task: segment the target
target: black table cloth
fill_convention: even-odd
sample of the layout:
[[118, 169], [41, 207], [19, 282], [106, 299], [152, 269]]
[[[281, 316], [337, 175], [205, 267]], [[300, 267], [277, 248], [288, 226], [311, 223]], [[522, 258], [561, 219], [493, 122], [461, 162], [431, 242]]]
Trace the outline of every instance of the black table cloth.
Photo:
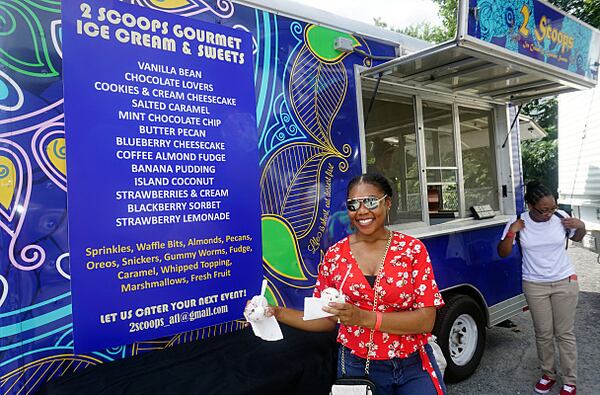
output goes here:
[[335, 333], [311, 333], [301, 331], [282, 325], [284, 339], [276, 342], [266, 342], [254, 336], [251, 328], [195, 342], [178, 345], [174, 347], [88, 368], [83, 371], [61, 377], [48, 383], [40, 389], [40, 394], [55, 395], [90, 394], [107, 395], [130, 394], [274, 394], [290, 395], [297, 394], [328, 394], [335, 377], [337, 358]]

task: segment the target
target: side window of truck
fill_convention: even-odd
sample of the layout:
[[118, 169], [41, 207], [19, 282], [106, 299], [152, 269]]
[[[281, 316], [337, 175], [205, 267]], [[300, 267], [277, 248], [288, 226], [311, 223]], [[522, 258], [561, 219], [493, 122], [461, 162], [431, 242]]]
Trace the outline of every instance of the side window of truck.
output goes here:
[[421, 221], [422, 217], [421, 198], [421, 192], [419, 180], [413, 100], [411, 96], [394, 96], [393, 97], [381, 96], [376, 100], [372, 109], [366, 129], [367, 159], [367, 171], [381, 173], [389, 179], [394, 189], [394, 197], [390, 219], [391, 224], [397, 224]]
[[489, 205], [495, 210], [499, 210], [499, 196], [498, 192], [492, 127], [493, 123], [492, 111], [459, 107], [459, 114], [463, 170], [465, 199], [465, 205], [467, 209], [472, 206]]
[[[395, 193], [390, 220], [391, 224], [398, 224], [423, 221], [423, 204], [430, 224], [441, 223], [461, 217], [461, 201], [463, 205], [462, 216], [472, 216], [470, 206], [490, 205], [494, 210], [499, 210], [499, 200], [493, 139], [493, 112], [489, 109], [480, 109], [458, 106], [426, 100], [416, 102], [411, 95], [378, 94], [370, 107], [371, 93], [363, 95], [364, 108], [372, 108], [365, 129], [365, 137], [367, 157], [367, 171], [381, 173], [390, 180]], [[421, 103], [423, 136], [417, 136], [415, 103]], [[420, 166], [417, 143], [422, 137], [424, 152]], [[425, 188], [421, 187], [419, 176], [424, 171]], [[462, 189], [460, 176], [462, 170]]]

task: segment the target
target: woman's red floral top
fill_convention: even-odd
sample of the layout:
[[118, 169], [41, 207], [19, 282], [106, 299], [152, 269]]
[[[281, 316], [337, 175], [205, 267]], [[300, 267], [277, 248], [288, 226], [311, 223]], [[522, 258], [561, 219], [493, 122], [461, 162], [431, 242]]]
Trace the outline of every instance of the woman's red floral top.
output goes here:
[[[434, 278], [429, 256], [423, 243], [419, 240], [398, 232], [392, 232], [392, 238], [386, 255], [379, 285], [379, 301], [377, 310], [384, 313], [389, 312], [408, 311], [431, 306], [438, 308], [442, 307], [444, 303]], [[346, 237], [329, 248], [320, 267], [313, 296], [318, 297], [325, 288], [332, 287], [340, 290], [345, 295], [346, 301], [362, 309], [372, 311], [375, 293], [365, 278], [353, 256], [350, 248], [349, 237]], [[375, 331], [372, 349], [370, 353], [371, 359], [383, 360], [397, 357], [404, 358], [422, 348], [428, 341], [430, 334], [398, 335]], [[366, 358], [370, 332], [369, 328], [340, 325], [337, 340], [359, 357]]]

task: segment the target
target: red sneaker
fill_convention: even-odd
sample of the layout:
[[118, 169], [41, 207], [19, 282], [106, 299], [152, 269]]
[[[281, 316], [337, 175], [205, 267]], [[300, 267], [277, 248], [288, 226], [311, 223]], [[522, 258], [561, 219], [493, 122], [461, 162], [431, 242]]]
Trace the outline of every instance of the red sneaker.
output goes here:
[[[543, 394], [548, 393], [556, 382], [556, 380], [552, 379], [546, 375], [543, 375], [536, 384], [534, 388], [534, 390], [538, 393]], [[565, 395], [562, 392], [561, 393], [561, 395]], [[571, 393], [564, 393], [568, 395]]]
[[576, 395], [576, 386], [572, 385], [564, 384], [560, 392], [560, 395]]

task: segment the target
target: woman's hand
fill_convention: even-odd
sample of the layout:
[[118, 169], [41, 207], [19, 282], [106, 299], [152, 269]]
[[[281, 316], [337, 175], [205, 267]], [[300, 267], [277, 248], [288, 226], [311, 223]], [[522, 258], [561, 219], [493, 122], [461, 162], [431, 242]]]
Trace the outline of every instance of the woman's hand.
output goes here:
[[[264, 310], [264, 314], [267, 318], [268, 317], [274, 316], [276, 319], [278, 315], [281, 308], [280, 306], [274, 306], [269, 304]], [[252, 301], [251, 300], [247, 300], [245, 310], [245, 312], [249, 312], [250, 307], [249, 306]]]
[[507, 234], [498, 244], [497, 249], [498, 253], [500, 257], [507, 257], [511, 253], [514, 240], [518, 232], [525, 228], [524, 220], [519, 218], [509, 226]]
[[[327, 332], [332, 331], [336, 328], [335, 324], [336, 320], [334, 317], [330, 317], [305, 321], [303, 318], [303, 312], [298, 310], [293, 309], [282, 306], [276, 306], [268, 304], [264, 308], [264, 317], [274, 317], [279, 322], [286, 325], [299, 329], [312, 332]], [[248, 301], [246, 307], [244, 315], [248, 319], [246, 312], [252, 309], [251, 301]]]
[[271, 317], [272, 316], [276, 318], [276, 320], [278, 316], [280, 311], [281, 311], [281, 307], [279, 306], [268, 305], [267, 309], [265, 310], [265, 314], [267, 317]]
[[323, 310], [336, 316], [339, 323], [346, 325], [367, 326], [366, 323], [368, 316], [369, 312], [360, 309], [352, 304], [348, 303], [340, 303], [330, 302], [327, 307], [323, 307]]
[[585, 223], [577, 218], [572, 217], [570, 218], [563, 218], [561, 221], [563, 225], [567, 229], [575, 229], [575, 233], [570, 239], [576, 242], [580, 241], [585, 237], [586, 233]]
[[579, 219], [577, 218], [572, 217], [568, 218], [565, 218], [561, 219], [561, 221], [564, 227], [568, 229], [585, 229], [585, 223]]
[[[383, 332], [401, 335], [427, 333], [431, 331], [435, 322], [436, 312], [436, 307], [425, 307], [410, 311], [389, 312], [383, 313], [383, 317], [378, 330]], [[348, 326], [352, 325], [370, 329], [375, 327], [376, 323], [376, 314], [368, 310], [363, 310], [349, 303], [337, 303], [331, 302], [327, 307], [323, 307], [323, 310], [335, 315], [332, 319], [338, 318], [340, 323]]]
[[525, 228], [525, 224], [523, 219], [518, 219], [513, 223], [512, 223], [508, 230], [509, 231], [515, 233], [516, 233]]

